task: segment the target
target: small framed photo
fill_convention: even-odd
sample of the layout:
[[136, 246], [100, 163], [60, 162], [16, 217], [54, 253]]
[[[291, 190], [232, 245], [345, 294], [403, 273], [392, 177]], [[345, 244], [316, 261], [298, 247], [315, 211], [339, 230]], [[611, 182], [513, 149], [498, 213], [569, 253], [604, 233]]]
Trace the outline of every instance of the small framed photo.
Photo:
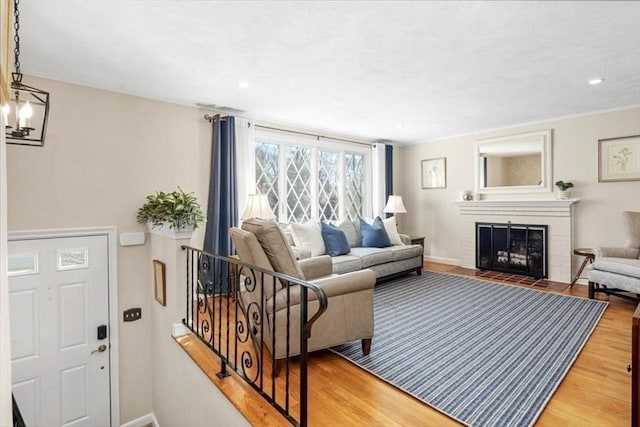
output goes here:
[[153, 260], [154, 278], [154, 294], [155, 300], [159, 302], [162, 306], [166, 306], [166, 281], [165, 264], [158, 260]]
[[431, 189], [446, 188], [446, 160], [446, 157], [422, 160], [421, 165], [421, 181], [422, 189]]
[[598, 182], [635, 181], [640, 180], [640, 135], [615, 138], [604, 139], [598, 140]]

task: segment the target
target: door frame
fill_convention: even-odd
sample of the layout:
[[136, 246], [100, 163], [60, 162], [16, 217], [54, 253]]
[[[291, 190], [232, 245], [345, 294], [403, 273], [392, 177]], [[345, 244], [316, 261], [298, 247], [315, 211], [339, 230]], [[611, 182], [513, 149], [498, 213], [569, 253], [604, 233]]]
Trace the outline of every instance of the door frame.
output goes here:
[[108, 272], [109, 337], [110, 351], [110, 410], [112, 426], [120, 426], [119, 377], [119, 343], [118, 326], [119, 322], [118, 311], [118, 280], [117, 257], [117, 229], [114, 225], [105, 227], [97, 227], [62, 229], [29, 230], [8, 232], [8, 241], [25, 240], [34, 240], [78, 237], [107, 236]]

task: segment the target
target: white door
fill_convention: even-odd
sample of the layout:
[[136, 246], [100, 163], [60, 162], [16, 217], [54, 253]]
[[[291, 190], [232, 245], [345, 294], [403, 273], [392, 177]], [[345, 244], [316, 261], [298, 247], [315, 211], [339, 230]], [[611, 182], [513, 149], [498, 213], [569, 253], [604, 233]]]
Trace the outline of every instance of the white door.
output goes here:
[[[110, 370], [108, 246], [107, 235], [8, 241], [8, 257], [12, 374], [12, 389], [27, 426], [110, 426]], [[98, 330], [102, 324], [101, 334], [107, 334], [99, 339]]]

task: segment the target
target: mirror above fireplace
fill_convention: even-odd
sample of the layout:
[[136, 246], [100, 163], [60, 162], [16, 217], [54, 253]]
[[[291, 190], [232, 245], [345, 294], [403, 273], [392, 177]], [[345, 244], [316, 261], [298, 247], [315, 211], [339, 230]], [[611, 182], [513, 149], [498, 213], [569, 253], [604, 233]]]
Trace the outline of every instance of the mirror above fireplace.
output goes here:
[[475, 192], [483, 194], [551, 193], [553, 189], [551, 164], [552, 166], [552, 130], [547, 130], [476, 141], [474, 145], [474, 162]]

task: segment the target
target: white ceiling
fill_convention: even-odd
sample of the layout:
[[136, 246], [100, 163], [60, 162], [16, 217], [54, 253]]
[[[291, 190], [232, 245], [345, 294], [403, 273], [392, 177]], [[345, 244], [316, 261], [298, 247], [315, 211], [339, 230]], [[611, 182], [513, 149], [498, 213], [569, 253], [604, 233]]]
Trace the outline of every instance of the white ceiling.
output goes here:
[[[22, 73], [189, 105], [216, 105], [245, 111], [242, 115], [351, 137], [411, 143], [561, 117], [640, 104], [640, 1], [485, 2], [286, 1], [236, 2], [192, 1], [20, 1]], [[603, 77], [606, 82], [592, 87], [586, 83], [594, 77]], [[248, 82], [249, 88], [238, 87], [240, 81]]]

